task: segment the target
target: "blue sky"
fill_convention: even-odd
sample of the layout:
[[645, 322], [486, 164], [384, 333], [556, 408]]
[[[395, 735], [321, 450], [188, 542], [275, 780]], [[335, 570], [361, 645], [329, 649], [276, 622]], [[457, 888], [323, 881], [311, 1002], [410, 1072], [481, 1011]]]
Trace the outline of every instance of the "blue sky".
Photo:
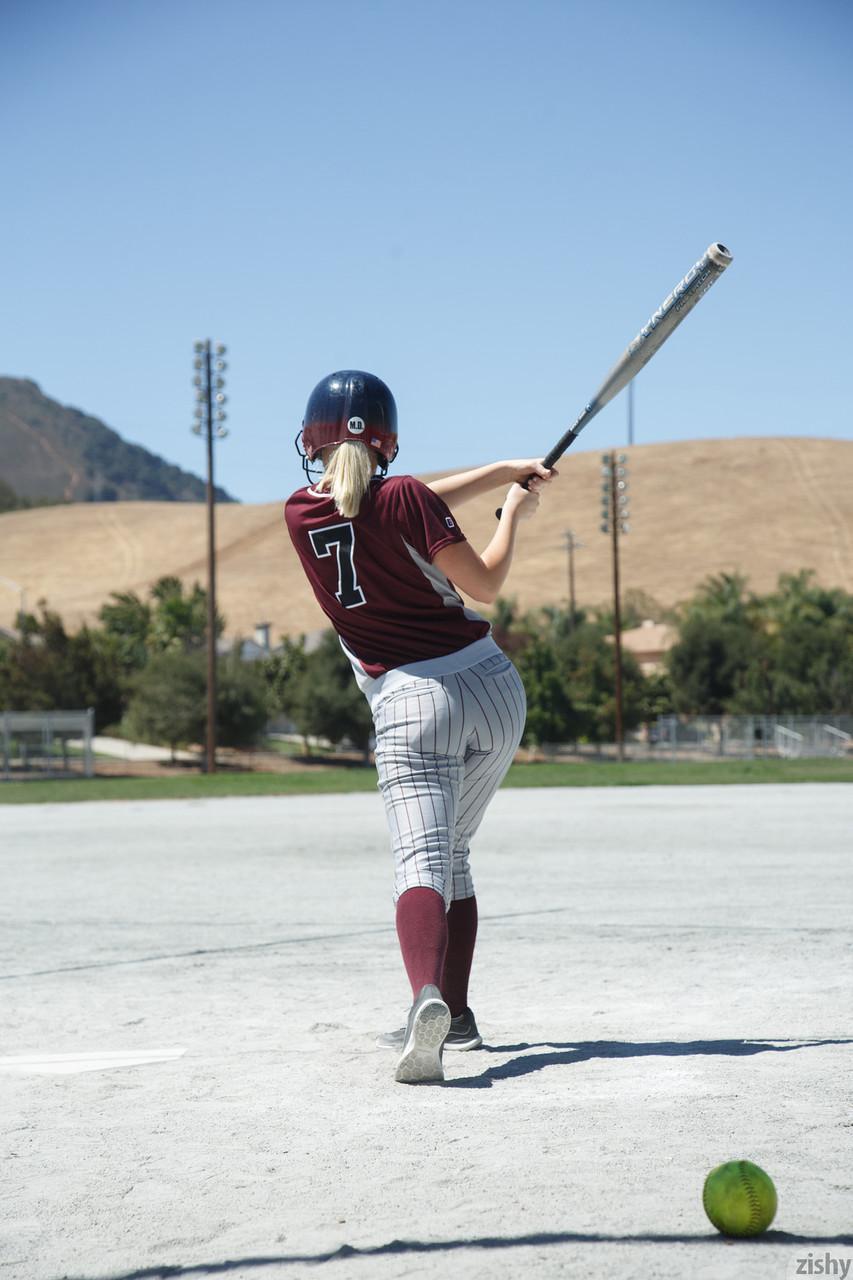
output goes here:
[[[401, 469], [420, 472], [545, 451], [576, 415], [636, 331], [713, 239], [731, 247], [734, 265], [636, 381], [637, 442], [758, 434], [851, 437], [849, 274], [852, 8], [839, 0], [657, 3], [445, 0], [241, 0], [6, 1], [0, 29], [0, 116], [7, 192], [0, 215], [5, 250], [0, 373], [32, 377], [52, 396], [103, 418], [125, 437], [201, 474], [203, 446], [192, 434], [192, 340], [209, 335], [229, 345], [230, 437], [217, 448], [217, 481], [245, 502], [278, 500], [302, 481], [292, 442], [311, 386], [336, 367], [368, 368], [390, 383], [400, 408]], [[602, 449], [625, 441], [625, 392], [596, 419], [578, 447]]]

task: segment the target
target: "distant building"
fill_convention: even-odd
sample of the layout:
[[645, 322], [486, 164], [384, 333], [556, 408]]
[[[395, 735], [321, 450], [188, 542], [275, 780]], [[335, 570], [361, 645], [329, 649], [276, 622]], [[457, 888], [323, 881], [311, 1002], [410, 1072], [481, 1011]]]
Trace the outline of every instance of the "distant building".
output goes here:
[[[223, 656], [232, 652], [239, 643], [241, 660], [245, 662], [254, 662], [268, 657], [274, 653], [281, 652], [283, 647], [281, 643], [273, 648], [270, 639], [271, 622], [255, 623], [253, 638], [246, 639], [234, 639], [222, 638], [217, 643], [217, 653]], [[307, 632], [303, 637], [306, 652], [311, 653], [318, 647], [325, 633], [323, 629]]]
[[[677, 640], [677, 631], [669, 625], [645, 619], [640, 626], [622, 631], [622, 648], [632, 653], [644, 675], [649, 675], [662, 671], [664, 667], [664, 656]], [[612, 643], [613, 636], [607, 638]]]
[[271, 622], [260, 622], [255, 624], [253, 637], [248, 639], [238, 638], [234, 639], [222, 638], [217, 643], [217, 654], [224, 655], [230, 653], [239, 643], [241, 660], [251, 662], [269, 657], [275, 650], [271, 647], [270, 636]]

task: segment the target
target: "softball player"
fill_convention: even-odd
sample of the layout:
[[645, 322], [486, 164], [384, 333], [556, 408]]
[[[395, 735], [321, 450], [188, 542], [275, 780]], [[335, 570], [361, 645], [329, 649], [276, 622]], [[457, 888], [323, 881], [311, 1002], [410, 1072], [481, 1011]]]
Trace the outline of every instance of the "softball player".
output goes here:
[[[378, 1041], [399, 1051], [395, 1080], [411, 1083], [443, 1079], [442, 1048], [472, 1049], [482, 1043], [468, 1001], [468, 983], [477, 930], [477, 906], [469, 862], [469, 843], [514, 756], [525, 726], [525, 694], [517, 671], [492, 638], [488, 622], [465, 606], [453, 583], [477, 600], [492, 603], [509, 571], [518, 523], [536, 513], [540, 487], [553, 475], [536, 458], [497, 463], [425, 484], [408, 475], [386, 478], [387, 466], [398, 455], [396, 405], [389, 389], [378, 377], [359, 371], [341, 371], [327, 377], [311, 392], [297, 445], [310, 483], [290, 496], [284, 510], [289, 534], [319, 603], [333, 625], [371, 707], [375, 728], [375, 758], [394, 854], [397, 934], [414, 998], [405, 1028]], [[452, 514], [466, 499], [511, 484], [494, 535], [481, 556], [472, 549]], [[520, 486], [531, 475], [530, 491]]]

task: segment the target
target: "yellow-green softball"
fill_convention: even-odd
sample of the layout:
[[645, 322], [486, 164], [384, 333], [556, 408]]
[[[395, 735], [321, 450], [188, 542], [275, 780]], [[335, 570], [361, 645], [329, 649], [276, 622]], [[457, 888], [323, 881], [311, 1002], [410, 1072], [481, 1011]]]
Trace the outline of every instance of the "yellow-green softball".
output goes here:
[[777, 1210], [777, 1196], [773, 1182], [766, 1172], [749, 1160], [735, 1160], [717, 1166], [707, 1175], [703, 1190], [703, 1206], [710, 1221], [721, 1233], [731, 1236], [742, 1237], [758, 1235], [770, 1225]]

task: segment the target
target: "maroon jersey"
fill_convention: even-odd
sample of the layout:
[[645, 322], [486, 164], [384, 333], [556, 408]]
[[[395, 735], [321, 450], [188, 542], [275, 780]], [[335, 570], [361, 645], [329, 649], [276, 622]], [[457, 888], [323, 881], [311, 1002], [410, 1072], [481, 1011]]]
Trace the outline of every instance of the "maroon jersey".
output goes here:
[[285, 503], [285, 518], [290, 536], [319, 604], [366, 676], [376, 679], [392, 669], [456, 652], [489, 634], [489, 623], [467, 607], [447, 577], [431, 561], [443, 547], [466, 540], [444, 501], [413, 476], [374, 478], [357, 516], [347, 520], [338, 513], [330, 496], [308, 487], [296, 491]]

